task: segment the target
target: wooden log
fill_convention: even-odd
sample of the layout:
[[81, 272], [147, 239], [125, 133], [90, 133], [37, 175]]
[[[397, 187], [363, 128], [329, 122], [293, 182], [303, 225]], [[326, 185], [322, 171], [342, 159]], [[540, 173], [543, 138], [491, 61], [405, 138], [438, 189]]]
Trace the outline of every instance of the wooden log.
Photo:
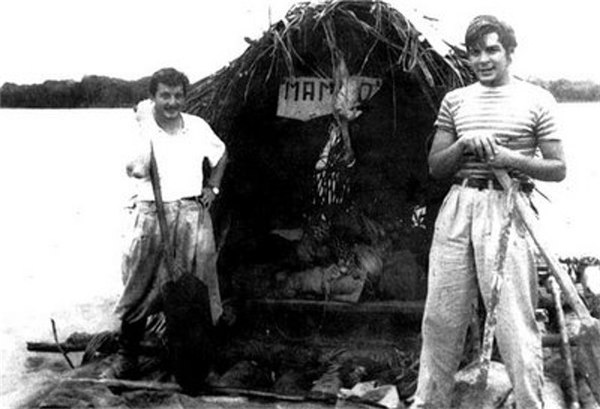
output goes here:
[[383, 301], [359, 303], [349, 303], [333, 301], [301, 300], [302, 299], [256, 299], [247, 301], [247, 306], [253, 308], [270, 308], [275, 307], [299, 312], [315, 310], [324, 310], [330, 312], [367, 313], [396, 314], [421, 319], [424, 309], [424, 301]]
[[572, 356], [565, 322], [565, 318], [561, 300], [560, 291], [554, 277], [549, 277], [547, 281], [554, 299], [561, 340], [560, 346], [561, 352], [565, 365], [565, 372], [567, 385], [566, 390], [567, 396], [569, 400], [569, 409], [580, 409], [577, 385], [575, 379]]
[[[115, 389], [123, 391], [147, 390], [160, 392], [183, 393], [183, 389], [176, 383], [163, 382], [141, 381], [110, 379], [80, 378], [70, 378], [63, 381], [64, 383], [81, 384], [92, 384], [103, 385], [111, 389]], [[243, 396], [253, 398], [267, 399], [292, 402], [302, 402], [311, 401], [320, 402], [320, 399], [313, 399], [308, 396], [281, 394], [268, 391], [239, 388], [208, 386], [202, 391], [203, 395], [212, 394], [234, 396]], [[357, 397], [353, 397], [346, 400], [368, 406], [382, 408], [387, 407], [375, 402]]]
[[123, 391], [144, 390], [170, 392], [182, 392], [182, 388], [177, 383], [146, 381], [141, 381], [118, 379], [107, 379], [85, 378], [70, 378], [63, 380], [63, 383], [82, 384], [95, 384], [107, 386], [109, 388]]
[[[542, 335], [542, 347], [560, 347], [562, 340], [561, 334], [550, 333]], [[579, 339], [580, 338], [577, 336], [573, 337], [569, 337], [569, 343], [572, 347], [578, 345]]]
[[86, 345], [82, 344], [76, 344], [68, 342], [63, 342], [58, 345], [56, 343], [44, 342], [27, 342], [26, 347], [27, 351], [38, 352], [61, 353], [61, 349], [66, 352], [78, 352], [86, 350]]
[[[165, 382], [141, 381], [114, 379], [76, 378], [70, 378], [62, 381], [75, 384], [97, 384], [106, 386], [111, 389], [115, 389], [123, 391], [148, 390], [153, 391], [179, 393], [183, 393], [183, 389], [177, 383]], [[207, 386], [204, 393], [208, 393], [241, 396], [276, 399], [276, 400], [300, 402], [306, 400], [306, 396], [296, 395], [285, 395], [266, 391], [238, 388]]]
[[[77, 342], [78, 343], [67, 341], [56, 344], [55, 342], [39, 341], [26, 341], [26, 350], [31, 352], [54, 353], [62, 353], [61, 349], [66, 352], [82, 352], [86, 350], [88, 343], [86, 342], [83, 343]], [[160, 352], [162, 348], [158, 345], [148, 342], [143, 342], [140, 346], [141, 353], [151, 355]]]

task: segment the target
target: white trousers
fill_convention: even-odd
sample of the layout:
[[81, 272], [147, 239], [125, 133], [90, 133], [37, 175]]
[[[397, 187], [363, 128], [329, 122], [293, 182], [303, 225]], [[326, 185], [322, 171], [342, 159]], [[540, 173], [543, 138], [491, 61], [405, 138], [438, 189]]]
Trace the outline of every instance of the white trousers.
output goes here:
[[[502, 226], [506, 219], [507, 194], [503, 191], [471, 188], [453, 184], [442, 205], [436, 222], [429, 263], [428, 290], [422, 328], [423, 343], [420, 360], [420, 369], [414, 407], [445, 408], [449, 406], [454, 375], [461, 360], [467, 328], [473, 312], [479, 289], [486, 304], [489, 302]], [[543, 367], [541, 341], [535, 318], [535, 308], [537, 301], [537, 272], [526, 231], [520, 222], [513, 220], [504, 268], [504, 280], [497, 308], [498, 319], [495, 335], [503, 361], [507, 368], [513, 387], [518, 408], [525, 409], [543, 408], [542, 397]]]

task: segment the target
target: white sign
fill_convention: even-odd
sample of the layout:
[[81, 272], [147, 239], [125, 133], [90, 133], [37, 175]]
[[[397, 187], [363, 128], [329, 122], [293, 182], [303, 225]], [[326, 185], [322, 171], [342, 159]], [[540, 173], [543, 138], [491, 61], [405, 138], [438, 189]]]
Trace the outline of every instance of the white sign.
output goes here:
[[[321, 116], [332, 114], [333, 110], [333, 102], [334, 82], [332, 79], [328, 79], [313, 77], [295, 77], [291, 78], [286, 78], [280, 86], [278, 100], [277, 116], [305, 121]], [[358, 94], [356, 100], [360, 103], [369, 99], [379, 90], [382, 84], [382, 80], [374, 78], [358, 76], [353, 76], [348, 80], [355, 83], [350, 88], [355, 89]]]

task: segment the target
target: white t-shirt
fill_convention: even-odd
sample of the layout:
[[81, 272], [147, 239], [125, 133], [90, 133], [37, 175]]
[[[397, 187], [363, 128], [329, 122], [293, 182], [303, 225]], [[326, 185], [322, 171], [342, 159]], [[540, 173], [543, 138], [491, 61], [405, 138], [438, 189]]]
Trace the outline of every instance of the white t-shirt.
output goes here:
[[[145, 120], [140, 121], [140, 134], [135, 147], [136, 155], [143, 155], [149, 158], [150, 142], [152, 141], [159, 174], [163, 201], [174, 201], [186, 197], [198, 196], [202, 193], [203, 183], [203, 162], [206, 157], [211, 166], [215, 166], [224, 154], [225, 146], [205, 121], [199, 117], [183, 113], [183, 128], [175, 135], [168, 134], [160, 127], [152, 117]], [[140, 179], [137, 188], [137, 200], [154, 200], [154, 197], [150, 178]]]

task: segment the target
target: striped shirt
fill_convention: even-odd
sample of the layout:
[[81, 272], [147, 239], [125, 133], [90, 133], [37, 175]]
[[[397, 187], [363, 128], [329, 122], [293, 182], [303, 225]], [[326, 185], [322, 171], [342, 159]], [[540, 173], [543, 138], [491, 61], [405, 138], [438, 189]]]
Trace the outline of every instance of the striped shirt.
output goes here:
[[[560, 140], [556, 123], [556, 101], [550, 93], [542, 88], [512, 77], [509, 84], [497, 87], [487, 87], [477, 83], [449, 92], [442, 102], [435, 125], [438, 129], [448, 131], [458, 139], [472, 132], [481, 133], [490, 133], [497, 137], [503, 145], [524, 155], [531, 157], [539, 154], [539, 145], [541, 141]], [[460, 177], [493, 178], [490, 166], [470, 153], [465, 153], [463, 162], [456, 176]], [[513, 171], [513, 176], [523, 179], [528, 179], [525, 175]]]

